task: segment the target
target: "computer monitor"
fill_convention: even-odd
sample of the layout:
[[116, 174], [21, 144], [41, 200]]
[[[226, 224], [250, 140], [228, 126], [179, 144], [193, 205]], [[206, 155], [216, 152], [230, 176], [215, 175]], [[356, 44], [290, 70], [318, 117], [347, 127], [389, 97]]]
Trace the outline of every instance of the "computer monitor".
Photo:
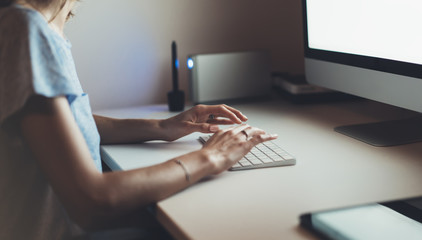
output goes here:
[[[402, 0], [398, 1], [388, 0], [303, 0], [303, 12], [306, 78], [310, 83], [385, 103], [418, 112], [422, 112], [422, 32], [420, 28], [422, 21], [422, 0]], [[422, 121], [417, 116], [415, 119], [358, 126], [336, 128], [336, 130], [376, 146], [385, 146], [409, 143], [422, 140]], [[393, 133], [387, 132], [384, 128], [395, 131]]]

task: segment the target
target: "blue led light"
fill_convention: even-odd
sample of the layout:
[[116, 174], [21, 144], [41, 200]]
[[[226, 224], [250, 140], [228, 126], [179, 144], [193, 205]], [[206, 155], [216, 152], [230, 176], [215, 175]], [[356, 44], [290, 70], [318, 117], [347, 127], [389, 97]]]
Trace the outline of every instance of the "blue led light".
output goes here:
[[192, 58], [189, 58], [188, 57], [187, 62], [188, 69], [192, 69], [194, 66], [194, 62]]
[[178, 70], [179, 68], [179, 61], [177, 58], [175, 61], [175, 66]]

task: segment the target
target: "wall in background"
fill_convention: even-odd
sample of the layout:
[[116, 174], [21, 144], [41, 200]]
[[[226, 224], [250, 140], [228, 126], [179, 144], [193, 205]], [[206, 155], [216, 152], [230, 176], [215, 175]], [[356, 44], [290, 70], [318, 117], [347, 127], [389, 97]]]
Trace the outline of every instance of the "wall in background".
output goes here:
[[121, 0], [83, 0], [76, 10], [76, 17], [70, 21], [65, 31], [73, 46], [73, 52], [82, 86], [89, 95], [94, 110], [160, 103], [166, 102], [166, 94], [171, 88], [170, 46], [173, 39], [177, 42], [180, 62], [180, 87], [188, 94], [188, 77], [185, 59], [187, 55], [194, 53], [208, 53], [255, 50], [268, 50], [272, 54], [272, 71], [286, 71], [294, 74], [303, 73], [303, 51], [301, 9], [301, 1], [294, 0]]

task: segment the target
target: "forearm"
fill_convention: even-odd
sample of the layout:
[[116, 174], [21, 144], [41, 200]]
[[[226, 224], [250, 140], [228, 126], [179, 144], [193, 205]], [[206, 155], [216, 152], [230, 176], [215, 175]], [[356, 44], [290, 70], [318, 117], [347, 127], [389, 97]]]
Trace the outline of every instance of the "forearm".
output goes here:
[[124, 143], [143, 142], [153, 140], [164, 140], [164, 131], [160, 125], [162, 120], [148, 119], [117, 119], [94, 115], [94, 118], [99, 132], [101, 137], [101, 144]]
[[[163, 199], [200, 180], [205, 176], [210, 174], [213, 168], [209, 159], [202, 151], [196, 151], [170, 160], [164, 163], [146, 168], [132, 170], [128, 171], [114, 172], [109, 175], [105, 174], [108, 188], [112, 191], [114, 196], [119, 199], [117, 206], [123, 206], [129, 209], [141, 205], [146, 205]], [[188, 172], [190, 178], [187, 180], [185, 171], [181, 165], [175, 162], [177, 160], [182, 161]]]
[[[200, 150], [170, 160], [164, 163], [150, 167], [128, 171], [114, 172], [103, 174], [102, 178], [94, 188], [101, 189], [104, 195], [103, 199], [107, 199], [108, 202], [95, 205], [100, 206], [104, 208], [97, 209], [86, 217], [82, 215], [83, 219], [90, 219], [90, 223], [84, 223], [91, 228], [102, 228], [115, 221], [115, 219], [124, 218], [125, 214], [131, 214], [135, 209], [139, 209], [152, 203], [157, 202], [177, 192], [198, 181], [212, 172], [214, 168], [209, 158], [205, 152]], [[188, 182], [186, 177], [186, 173], [182, 166], [175, 161], [178, 160], [182, 161], [187, 170], [190, 178]]]

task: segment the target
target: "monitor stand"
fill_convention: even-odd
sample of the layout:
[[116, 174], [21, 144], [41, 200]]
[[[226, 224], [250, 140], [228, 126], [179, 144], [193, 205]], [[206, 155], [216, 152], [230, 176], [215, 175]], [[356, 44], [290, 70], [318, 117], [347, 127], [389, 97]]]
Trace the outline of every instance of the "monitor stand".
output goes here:
[[374, 146], [381, 147], [393, 146], [407, 144], [422, 141], [422, 116], [418, 114], [418, 116], [406, 119], [397, 120], [380, 122], [363, 124], [343, 126], [337, 127], [333, 130], [366, 143]]

